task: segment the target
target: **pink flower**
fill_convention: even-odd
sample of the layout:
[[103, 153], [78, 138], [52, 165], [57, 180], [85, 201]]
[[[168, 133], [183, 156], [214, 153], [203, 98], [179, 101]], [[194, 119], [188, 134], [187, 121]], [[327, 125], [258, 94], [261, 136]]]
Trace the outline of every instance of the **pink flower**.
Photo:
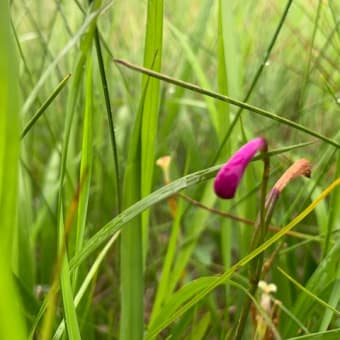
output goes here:
[[248, 164], [252, 159], [258, 151], [266, 151], [267, 147], [267, 143], [265, 139], [261, 137], [253, 139], [241, 147], [229, 160], [219, 171], [216, 176], [214, 182], [214, 188], [216, 195], [220, 197], [220, 198], [229, 199], [233, 198], [235, 194], [237, 188], [245, 170]]

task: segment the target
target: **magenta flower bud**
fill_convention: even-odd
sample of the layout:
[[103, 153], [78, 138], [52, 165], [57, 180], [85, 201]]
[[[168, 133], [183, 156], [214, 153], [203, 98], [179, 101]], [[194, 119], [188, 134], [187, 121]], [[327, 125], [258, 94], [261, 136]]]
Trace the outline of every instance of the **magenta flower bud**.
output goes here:
[[248, 164], [252, 159], [258, 151], [266, 151], [267, 147], [266, 139], [260, 137], [253, 139], [241, 147], [228, 161], [219, 171], [216, 176], [214, 182], [214, 188], [216, 195], [220, 197], [220, 198], [229, 199], [233, 198], [235, 194], [237, 188], [245, 170]]

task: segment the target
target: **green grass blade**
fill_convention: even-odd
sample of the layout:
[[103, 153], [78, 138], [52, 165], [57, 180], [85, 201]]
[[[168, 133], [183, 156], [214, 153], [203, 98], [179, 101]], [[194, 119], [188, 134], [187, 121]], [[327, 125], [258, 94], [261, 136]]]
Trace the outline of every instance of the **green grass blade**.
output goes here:
[[0, 2], [0, 40], [3, 50], [0, 56], [0, 214], [1, 218], [0, 239], [0, 247], [1, 251], [0, 262], [1, 273], [0, 288], [2, 295], [0, 302], [0, 338], [17, 340], [25, 339], [26, 328], [22, 312], [21, 303], [13, 280], [12, 267], [13, 251], [13, 243], [17, 225], [17, 218], [16, 218], [18, 198], [18, 176], [19, 154], [19, 118], [20, 98], [19, 93], [17, 63], [10, 23], [9, 5], [7, 1]]
[[[143, 317], [143, 260], [142, 237], [141, 219], [139, 214], [135, 214], [132, 218], [127, 221], [126, 227], [121, 234], [121, 260], [120, 264], [121, 270], [121, 305], [120, 336], [124, 337], [128, 340], [132, 335], [138, 339], [142, 336], [144, 326]], [[130, 142], [127, 165], [125, 170], [123, 186], [123, 195], [122, 199], [123, 209], [129, 210], [129, 207], [140, 202], [141, 190], [140, 176], [141, 170], [141, 134], [142, 106], [140, 106], [135, 120], [133, 130], [130, 138]], [[81, 258], [86, 248], [85, 244], [82, 252], [78, 254]]]
[[[155, 155], [155, 145], [158, 121], [159, 101], [159, 81], [145, 76], [142, 80], [143, 93], [139, 105], [140, 109], [137, 116], [129, 154], [129, 161], [125, 176], [124, 187], [123, 207], [126, 208], [148, 194], [151, 189]], [[146, 211], [142, 218], [138, 217], [128, 225], [126, 229], [122, 231], [121, 246], [121, 315], [120, 338], [125, 340], [142, 338], [144, 329], [144, 305], [143, 301], [144, 291], [143, 264], [148, 236], [148, 215]], [[162, 51], [163, 1], [148, 0], [145, 43], [144, 65], [159, 70], [161, 65]]]
[[61, 290], [63, 301], [63, 308], [67, 325], [67, 331], [69, 339], [79, 340], [81, 339], [80, 330], [79, 324], [77, 316], [73, 299], [73, 293], [71, 280], [68, 261], [66, 254], [65, 253], [64, 259], [61, 270], [60, 277]]
[[[143, 75], [142, 82], [142, 88], [146, 88], [145, 93], [140, 104], [143, 108], [141, 126], [141, 197], [144, 197], [150, 193], [152, 187], [153, 175], [153, 170], [155, 166], [156, 139], [158, 128], [160, 93], [160, 84], [159, 80]], [[163, 0], [153, 1], [155, 0], [149, 0], [148, 3], [146, 23], [146, 31], [144, 51], [144, 66], [152, 69], [156, 71], [160, 71], [162, 58], [163, 30]], [[148, 229], [149, 219], [149, 214], [147, 210], [142, 216], [143, 242], [143, 247], [144, 259], [148, 249], [149, 227]]]
[[94, 33], [95, 43], [99, 68], [103, 89], [108, 120], [111, 141], [113, 156], [115, 172], [116, 195], [116, 199], [119, 213], [121, 210], [121, 193], [120, 174], [118, 160], [118, 148], [116, 139], [115, 128], [111, 106], [111, 103], [109, 90], [108, 83], [106, 75], [102, 53], [100, 37], [99, 32], [97, 26]]
[[[88, 53], [87, 60], [85, 98], [86, 98], [85, 105], [84, 120], [83, 127], [82, 154], [80, 169], [80, 179], [82, 179], [82, 186], [79, 195], [79, 201], [77, 215], [77, 222], [75, 242], [74, 250], [75, 254], [79, 252], [83, 245], [85, 237], [85, 230], [88, 211], [91, 177], [92, 179], [93, 153], [93, 79], [93, 73], [91, 52]], [[73, 287], [77, 287], [77, 270], [73, 277]]]

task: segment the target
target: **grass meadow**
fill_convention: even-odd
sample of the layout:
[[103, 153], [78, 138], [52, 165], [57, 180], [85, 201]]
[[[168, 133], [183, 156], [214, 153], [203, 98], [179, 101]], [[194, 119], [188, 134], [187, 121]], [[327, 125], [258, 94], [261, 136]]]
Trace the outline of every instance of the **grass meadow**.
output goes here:
[[[193, 339], [307, 339], [340, 340], [340, 71], [340, 2], [335, 0], [243, 0], [172, 0], [107, 0], [13, 0], [0, 2], [0, 250], [0, 339], [87, 339]], [[233, 199], [223, 200], [215, 195], [212, 183], [218, 170], [243, 144], [259, 136], [266, 139], [269, 151], [259, 153], [247, 168]], [[307, 159], [312, 165], [311, 177], [299, 176], [283, 190], [274, 207], [263, 200], [282, 174], [298, 159]]]

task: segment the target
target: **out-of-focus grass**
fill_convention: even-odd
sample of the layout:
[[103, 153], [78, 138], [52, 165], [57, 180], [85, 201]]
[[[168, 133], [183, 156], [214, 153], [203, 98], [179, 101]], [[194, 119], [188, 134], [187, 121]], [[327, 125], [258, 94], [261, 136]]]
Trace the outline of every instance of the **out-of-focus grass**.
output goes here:
[[[22, 229], [16, 216], [17, 212], [20, 208], [18, 191], [19, 183], [19, 134], [20, 122], [19, 118], [20, 98], [18, 82], [17, 56], [15, 52], [13, 35], [11, 31], [9, 5], [4, 1], [0, 5], [0, 40], [3, 51], [0, 56], [0, 214], [1, 218], [0, 237], [0, 246], [1, 250], [0, 263], [1, 276], [0, 281], [0, 289], [2, 293], [0, 304], [0, 338], [25, 339], [26, 330], [23, 311], [15, 278], [26, 280], [28, 290], [33, 288], [30, 269], [32, 264], [28, 257], [25, 264], [24, 256], [30, 256], [29, 240], [27, 236], [28, 230]], [[26, 208], [23, 214], [30, 210]]]
[[[273, 215], [272, 225], [285, 226], [309, 205], [339, 173], [339, 156], [337, 148], [292, 126], [195, 92], [148, 77], [116, 65], [111, 58], [122, 58], [259, 108], [301, 125], [339, 143], [339, 82], [338, 62], [340, 36], [337, 15], [340, 10], [337, 1], [244, 1], [240, 2], [201, 0], [164, 2], [158, 0], [105, 2], [68, 1], [12, 0], [11, 5], [12, 28], [16, 39], [19, 77], [15, 76], [16, 64], [10, 64], [0, 83], [6, 90], [20, 86], [23, 99], [20, 118], [22, 131], [20, 173], [18, 199], [13, 198], [13, 208], [18, 201], [16, 245], [5, 260], [6, 266], [12, 265], [31, 337], [41, 332], [41, 320], [48, 314], [44, 302], [53, 281], [57, 287], [54, 307], [48, 331], [58, 340], [66, 332], [70, 338], [141, 338], [147, 336], [182, 338], [224, 338], [230, 335], [240, 313], [247, 284], [247, 272], [242, 269], [232, 275], [233, 282], [221, 281], [226, 289], [215, 288], [216, 274], [230, 271], [230, 266], [248, 254], [252, 227], [233, 220], [227, 220], [177, 197], [175, 209], [170, 210], [164, 198], [180, 190], [209, 207], [214, 206], [243, 218], [255, 220], [258, 209], [261, 168], [256, 161], [249, 168], [234, 201], [218, 203], [205, 172], [213, 174], [216, 169], [210, 167], [223, 161], [246, 140], [258, 135], [266, 137], [272, 150], [310, 141], [317, 143], [271, 156], [271, 185], [296, 158], [307, 158], [314, 164], [311, 180], [298, 180], [286, 188]], [[335, 189], [328, 200], [322, 200], [296, 228], [301, 232], [318, 236], [306, 242], [287, 236], [265, 279], [279, 286], [275, 296], [283, 305], [277, 324], [271, 323], [284, 338], [296, 336], [301, 325], [311, 333], [340, 328], [332, 310], [322, 308], [310, 297], [315, 295], [337, 308], [340, 299], [337, 268], [339, 242], [338, 237], [340, 191]], [[2, 111], [2, 117], [11, 117], [12, 125], [1, 124], [3, 151], [18, 144], [19, 129], [11, 142], [9, 131], [15, 128], [15, 117]], [[166, 154], [172, 157], [170, 172], [172, 183], [165, 189], [161, 171], [154, 165], [155, 159]], [[308, 295], [275, 268], [279, 265], [288, 274], [309, 290]], [[15, 166], [2, 156], [0, 172]], [[250, 337], [255, 326], [250, 317], [244, 335]], [[121, 248], [111, 234], [122, 229]], [[71, 76], [60, 92], [55, 89], [69, 72]], [[19, 98], [10, 101], [14, 112], [20, 111]], [[103, 68], [98, 67], [98, 41], [102, 52]], [[266, 248], [265, 259], [270, 257], [278, 243]], [[107, 93], [102, 95], [103, 69], [107, 80]], [[7, 20], [0, 22], [8, 35], [11, 28]], [[6, 180], [6, 188], [18, 181], [11, 169], [12, 182]], [[73, 208], [77, 212], [72, 220], [66, 220]], [[109, 104], [112, 111], [112, 125], [107, 114]], [[28, 125], [35, 113], [42, 116]], [[61, 257], [64, 263], [59, 270], [56, 264]], [[96, 44], [95, 24], [99, 30]], [[199, 170], [204, 172], [184, 177]], [[160, 319], [167, 327], [162, 329]], [[141, 216], [145, 208], [151, 209]], [[116, 143], [112, 143], [113, 131]]]

